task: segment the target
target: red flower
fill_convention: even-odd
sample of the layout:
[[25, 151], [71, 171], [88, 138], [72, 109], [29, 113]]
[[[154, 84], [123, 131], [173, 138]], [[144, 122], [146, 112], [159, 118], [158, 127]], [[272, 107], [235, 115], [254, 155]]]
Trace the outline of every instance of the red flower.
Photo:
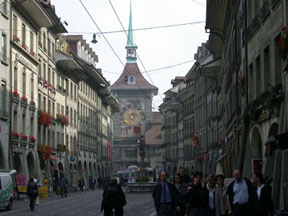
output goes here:
[[283, 40], [283, 38], [280, 38], [278, 42], [280, 44], [282, 44]]
[[26, 96], [25, 95], [21, 98], [27, 101], [28, 100]]
[[282, 43], [281, 48], [284, 49], [285, 49], [285, 43]]
[[20, 137], [19, 133], [15, 132], [12, 132], [12, 135], [18, 138]]
[[30, 141], [35, 142], [36, 142], [36, 138], [34, 136], [30, 136]]
[[281, 30], [284, 31], [286, 30], [286, 27], [282, 27]]
[[19, 97], [19, 94], [17, 90], [15, 89], [13, 92], [13, 94], [17, 94]]
[[27, 139], [27, 136], [25, 135], [20, 136], [23, 138], [21, 139]]
[[280, 55], [280, 52], [278, 51], [275, 53], [278, 55]]

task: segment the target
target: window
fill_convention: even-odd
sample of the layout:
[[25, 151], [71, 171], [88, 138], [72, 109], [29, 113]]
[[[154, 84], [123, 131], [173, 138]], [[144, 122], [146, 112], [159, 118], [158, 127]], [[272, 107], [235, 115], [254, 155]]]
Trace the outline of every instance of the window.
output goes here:
[[47, 64], [43, 63], [43, 77], [44, 83], [47, 79], [46, 74], [46, 65]]
[[77, 113], [75, 109], [74, 112], [74, 127], [77, 127]]
[[70, 122], [72, 128], [73, 126], [73, 111], [74, 110], [70, 109]]
[[48, 38], [48, 56], [51, 57], [51, 45], [50, 38]]
[[52, 116], [55, 117], [55, 102], [53, 100], [52, 105]]
[[70, 94], [72, 95], [70, 95], [72, 99], [73, 97], [73, 83], [71, 81], [70, 86], [71, 84], [70, 90]]
[[[1, 85], [2, 101], [2, 113], [0, 113], [2, 116], [6, 116], [7, 108], [8, 101], [7, 100], [7, 88], [6, 81], [1, 80], [3, 81], [1, 81]], [[8, 116], [8, 113], [7, 114]]]
[[38, 94], [38, 105], [41, 110], [42, 103], [41, 105], [41, 94]]
[[17, 35], [17, 16], [15, 15], [13, 15], [13, 36], [17, 37], [18, 33]]
[[26, 121], [25, 123], [26, 119], [26, 117], [24, 113], [22, 116], [22, 134], [27, 134], [25, 133], [26, 129]]
[[17, 125], [18, 127], [17, 120], [17, 111], [14, 111], [13, 116], [13, 131], [17, 132], [18, 130]]
[[34, 120], [33, 115], [30, 120], [30, 136], [33, 136], [34, 134]]
[[33, 75], [31, 75], [31, 100], [35, 99], [34, 98], [34, 82]]
[[270, 53], [269, 46], [267, 46], [264, 50], [264, 80], [263, 78], [264, 82], [264, 87], [265, 91], [268, 90], [269, 90], [270, 82], [271, 82], [270, 67]]
[[23, 72], [23, 76], [22, 74], [23, 78], [22, 83], [23, 81], [22, 87], [23, 87], [22, 91], [23, 95], [26, 95], [26, 70], [24, 67]]
[[34, 52], [34, 36], [32, 31], [30, 31], [30, 52]]
[[55, 71], [53, 71], [52, 74], [52, 84], [55, 88]]
[[43, 33], [43, 48], [46, 53], [47, 48], [46, 41], [46, 33]]
[[253, 64], [252, 62], [249, 66], [249, 80], [248, 78], [249, 82], [249, 86], [248, 84], [249, 88], [249, 96], [250, 102], [252, 101], [254, 97], [253, 93], [254, 91], [253, 87], [254, 85], [253, 72], [254, 68], [253, 70]]
[[43, 96], [43, 109], [45, 113], [46, 111], [46, 97]]
[[2, 59], [0, 59], [4, 62], [8, 62], [7, 55], [7, 37], [5, 33], [2, 33], [2, 45], [1, 49], [2, 55]]
[[48, 66], [48, 82], [50, 85], [51, 81], [51, 68], [52, 67]]
[[56, 44], [52, 43], [52, 59], [55, 60], [55, 45]]
[[256, 81], [255, 79], [256, 83], [256, 96], [257, 98], [260, 94], [261, 92], [261, 77], [260, 62], [260, 57], [259, 55], [256, 59]]
[[275, 70], [275, 85], [283, 83], [282, 82], [282, 63], [280, 55], [277, 55], [277, 51], [279, 50], [280, 46], [278, 42], [280, 38], [280, 34], [279, 36], [275, 38], [274, 46], [275, 46], [274, 56], [275, 60], [274, 62], [276, 63], [274, 64]]
[[51, 114], [51, 101], [52, 100], [48, 99], [48, 113]]
[[136, 83], [135, 78], [133, 75], [129, 75], [128, 78], [128, 84], [135, 84]]
[[39, 59], [38, 72], [40, 78], [42, 79], [43, 78], [42, 71], [42, 61], [43, 60]]
[[60, 112], [60, 105], [61, 104], [57, 103], [57, 114], [61, 113]]
[[3, 0], [2, 7], [2, 11], [3, 9], [4, 14], [8, 15], [8, 9], [7, 4], [8, 4], [7, 0]]
[[22, 39], [21, 37], [22, 41], [22, 45], [26, 45], [26, 27], [24, 23], [22, 23]]
[[41, 49], [42, 47], [42, 34], [41, 30], [39, 30], [38, 35], [38, 45]]

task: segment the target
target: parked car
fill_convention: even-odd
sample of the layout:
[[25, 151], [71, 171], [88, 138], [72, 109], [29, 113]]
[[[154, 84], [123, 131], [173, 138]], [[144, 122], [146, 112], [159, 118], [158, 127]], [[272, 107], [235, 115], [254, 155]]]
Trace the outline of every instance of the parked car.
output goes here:
[[13, 184], [13, 180], [12, 175], [16, 173], [16, 172], [17, 171], [13, 170], [9, 172], [4, 172], [0, 171], [0, 208], [6, 208], [6, 210], [10, 210], [12, 209], [13, 199], [13, 191], [14, 189]]

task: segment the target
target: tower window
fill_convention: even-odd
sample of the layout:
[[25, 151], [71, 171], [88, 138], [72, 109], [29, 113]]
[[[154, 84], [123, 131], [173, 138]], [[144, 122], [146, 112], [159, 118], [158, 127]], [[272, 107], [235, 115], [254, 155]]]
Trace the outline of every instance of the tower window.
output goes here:
[[136, 82], [135, 77], [133, 75], [129, 75], [128, 78], [128, 84], [135, 84]]

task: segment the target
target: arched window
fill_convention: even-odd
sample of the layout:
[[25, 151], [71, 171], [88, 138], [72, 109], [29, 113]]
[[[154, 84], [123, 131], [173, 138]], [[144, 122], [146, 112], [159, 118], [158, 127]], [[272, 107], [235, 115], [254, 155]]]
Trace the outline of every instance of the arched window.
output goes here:
[[129, 75], [128, 78], [128, 84], [135, 84], [136, 82], [135, 77], [133, 75]]

